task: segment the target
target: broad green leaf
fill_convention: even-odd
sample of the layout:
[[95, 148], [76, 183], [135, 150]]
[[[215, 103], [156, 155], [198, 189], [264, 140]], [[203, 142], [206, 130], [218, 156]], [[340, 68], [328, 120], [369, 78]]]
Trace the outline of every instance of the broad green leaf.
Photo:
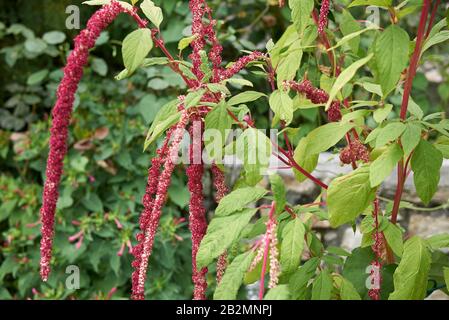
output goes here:
[[232, 243], [238, 239], [243, 229], [249, 222], [252, 217], [257, 211], [257, 209], [243, 209], [243, 210], [235, 212], [231, 215], [223, 216], [215, 216], [211, 221], [207, 229], [207, 233], [202, 240], [197, 255], [197, 264], [198, 268], [206, 267], [216, 258], [222, 254]]
[[449, 138], [445, 136], [441, 136], [439, 137], [438, 137], [434, 144], [435, 148], [437, 148], [442, 153], [444, 158], [447, 159], [449, 159]]
[[232, 106], [257, 100], [261, 97], [266, 96], [264, 93], [253, 91], [246, 91], [244, 92], [239, 94], [229, 99], [228, 104], [230, 106]]
[[421, 140], [414, 152], [411, 161], [411, 167], [414, 173], [414, 182], [418, 195], [423, 202], [426, 205], [430, 202], [437, 189], [440, 178], [440, 169], [443, 161], [443, 157], [440, 151], [427, 141]]
[[242, 283], [244, 275], [250, 266], [254, 256], [253, 250], [248, 252], [244, 253], [237, 256], [226, 269], [226, 270], [221, 281], [218, 285], [214, 293], [214, 300], [226, 300], [235, 299], [237, 295], [239, 289]]
[[259, 200], [266, 195], [267, 191], [260, 187], [244, 187], [235, 190], [230, 193], [221, 199], [218, 206], [215, 211], [215, 216], [226, 216], [231, 214], [244, 208], [249, 204], [255, 202]]
[[392, 0], [354, 0], [349, 6], [349, 7], [360, 6], [371, 6], [388, 7], [392, 6]]
[[27, 85], [32, 86], [39, 84], [46, 78], [49, 72], [48, 69], [44, 69], [30, 75], [27, 80]]
[[407, 123], [404, 131], [401, 137], [401, 143], [404, 151], [404, 155], [407, 156], [414, 150], [419, 143], [421, 138], [421, 126], [415, 123]]
[[293, 118], [293, 102], [288, 93], [282, 90], [276, 90], [270, 95], [269, 102], [270, 107], [279, 119], [285, 121], [287, 126], [292, 120]]
[[334, 280], [336, 283], [339, 290], [341, 300], [361, 300], [361, 298], [359, 294], [352, 283], [350, 281], [339, 275], [338, 276], [334, 276]]
[[151, 30], [145, 28], [141, 28], [127, 35], [123, 42], [122, 53], [125, 67], [131, 75], [142, 63], [147, 55], [153, 47], [153, 43], [151, 37]]
[[154, 1], [147, 0], [143, 0], [143, 1], [140, 6], [143, 12], [148, 19], [159, 29], [160, 25], [163, 20], [163, 14], [161, 8], [157, 7], [153, 2]]
[[312, 21], [310, 17], [312, 11], [314, 7], [314, 0], [289, 0], [288, 4], [292, 11], [291, 15], [293, 23], [298, 33], [302, 35], [305, 29]]
[[314, 257], [305, 262], [290, 278], [289, 283], [289, 288], [293, 299], [297, 300], [304, 299], [304, 293], [306, 290], [307, 285], [309, 281], [315, 274], [321, 260], [317, 257]]
[[207, 130], [213, 129], [218, 130], [220, 134], [221, 144], [222, 147], [226, 141], [227, 137], [228, 130], [231, 128], [233, 121], [228, 112], [226, 102], [222, 101], [206, 115], [205, 120], [205, 131], [207, 134]]
[[[319, 154], [310, 154], [306, 153], [307, 145], [307, 138], [302, 138], [299, 142], [294, 152], [294, 160], [305, 170], [310, 173], [316, 168], [318, 162]], [[293, 171], [297, 180], [300, 182], [306, 181], [307, 177], [297, 170], [293, 168]]]
[[353, 63], [347, 68], [338, 76], [329, 93], [329, 98], [325, 109], [328, 110], [332, 102], [340, 91], [354, 76], [359, 68], [366, 64], [373, 56], [373, 54], [369, 54], [368, 56], [357, 61]]
[[312, 290], [312, 296], [311, 300], [330, 300], [331, 298], [332, 291], [333, 287], [333, 283], [332, 278], [328, 271], [323, 269], [314, 281], [313, 283]]
[[403, 243], [402, 232], [400, 228], [396, 225], [391, 223], [388, 223], [388, 225], [383, 231], [385, 237], [388, 244], [396, 255], [400, 257], [402, 256], [403, 252]]
[[394, 273], [394, 292], [389, 295], [389, 300], [421, 300], [425, 298], [427, 289], [428, 274], [430, 269], [431, 261], [431, 256], [426, 244], [421, 238], [414, 236], [405, 242], [403, 255], [398, 267]]
[[[165, 57], [151, 57], [153, 58], [148, 58], [144, 59], [142, 65], [141, 63], [141, 67], [145, 68], [148, 67], [155, 65], [165, 65], [169, 63], [169, 60]], [[131, 75], [128, 70], [129, 69], [125, 69], [115, 76], [116, 81], [117, 80], [122, 80], [130, 76]]]
[[433, 36], [428, 38], [425, 42], [422, 49], [421, 54], [422, 54], [431, 47], [435, 45], [449, 40], [449, 30], [444, 30], [439, 32]]
[[184, 105], [186, 109], [198, 106], [206, 91], [206, 89], [201, 89], [190, 92], [186, 95], [184, 101]]
[[156, 115], [151, 125], [146, 138], [144, 146], [144, 151], [165, 132], [169, 128], [178, 122], [180, 118], [180, 113], [177, 108], [178, 102], [177, 98], [169, 102], [162, 107]]
[[400, 122], [394, 122], [392, 123], [388, 123], [385, 127], [381, 128], [377, 135], [376, 142], [376, 148], [379, 148], [385, 145], [390, 142], [395, 140], [401, 136], [401, 135], [404, 131], [406, 127], [404, 123]]
[[284, 284], [281, 284], [269, 290], [265, 296], [263, 300], [289, 300], [290, 298], [290, 294], [288, 285]]
[[318, 154], [329, 149], [341, 140], [349, 130], [353, 128], [354, 124], [349, 123], [343, 124], [336, 122], [332, 122], [325, 125], [319, 127], [315, 129], [307, 135], [306, 140], [307, 138], [306, 154], [310, 155], [314, 154]]
[[281, 59], [276, 69], [277, 78], [277, 83], [279, 88], [281, 88], [285, 80], [292, 80], [296, 77], [297, 72], [300, 67], [303, 54], [302, 45], [301, 39], [298, 39], [290, 46], [286, 53], [282, 55]]
[[353, 121], [355, 121], [358, 119], [362, 119], [371, 112], [370, 110], [362, 109], [358, 110], [357, 110], [344, 114], [341, 120], [341, 122], [345, 123]]
[[402, 72], [406, 66], [408, 61], [409, 37], [406, 31], [395, 25], [391, 25], [382, 32], [375, 42], [374, 53], [375, 51], [375, 59], [378, 83], [381, 85], [384, 97], [388, 95], [396, 86]]
[[281, 255], [281, 260], [280, 258], [282, 272], [286, 274], [294, 272], [298, 267], [300, 262], [303, 249], [305, 230], [304, 224], [299, 218], [295, 218], [287, 223], [284, 228], [282, 232]]
[[329, 213], [329, 220], [332, 226], [333, 227], [337, 227], [345, 223], [351, 222], [368, 207], [375, 197], [376, 189], [370, 186], [369, 175], [369, 166], [361, 166], [356, 170], [346, 175], [334, 179], [329, 186], [327, 197], [327, 202]]
[[178, 50], [181, 51], [188, 47], [197, 37], [196, 35], [191, 35], [193, 36], [186, 37], [181, 39], [178, 44]]
[[442, 234], [434, 235], [426, 239], [427, 244], [428, 243], [432, 250], [434, 250], [442, 248], [449, 248], [449, 233], [444, 233]]
[[66, 37], [65, 33], [64, 33], [60, 31], [49, 31], [51, 32], [47, 32], [42, 36], [43, 40], [49, 44], [54, 45], [59, 44], [65, 41]]
[[371, 187], [375, 187], [381, 184], [391, 173], [396, 165], [402, 157], [403, 155], [402, 149], [400, 147], [397, 143], [393, 143], [378, 157], [374, 161], [370, 166], [370, 181]]
[[[341, 23], [340, 24], [340, 28], [342, 33], [345, 37], [361, 30], [359, 23], [356, 21], [348, 10], [343, 10]], [[360, 36], [356, 35], [358, 36], [353, 37], [350, 39], [348, 39], [348, 44], [354, 54], [357, 54], [359, 49], [360, 40]]]
[[270, 182], [273, 195], [276, 206], [276, 212], [281, 214], [284, 210], [285, 205], [287, 201], [286, 200], [286, 196], [285, 183], [283, 179], [277, 174], [271, 174], [269, 177]]
[[393, 106], [392, 104], [387, 104], [381, 108], [378, 108], [374, 111], [373, 116], [374, 120], [379, 124], [383, 122], [388, 116], [391, 113]]
[[424, 113], [420, 106], [415, 102], [411, 96], [409, 97], [408, 110], [409, 112], [418, 119], [420, 120], [423, 118], [424, 114]]

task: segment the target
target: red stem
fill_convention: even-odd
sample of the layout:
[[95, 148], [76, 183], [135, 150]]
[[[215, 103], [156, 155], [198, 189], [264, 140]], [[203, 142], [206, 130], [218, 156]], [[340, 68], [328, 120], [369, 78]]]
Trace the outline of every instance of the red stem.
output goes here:
[[[265, 289], [265, 275], [267, 267], [269, 249], [270, 239], [269, 237], [266, 237], [265, 242], [263, 261], [261, 273], [260, 285], [259, 294], [259, 300], [263, 300], [264, 293]], [[275, 209], [275, 202], [273, 201], [271, 205], [271, 206], [269, 214], [269, 220], [268, 224], [272, 224], [273, 222], [272, 221]], [[268, 230], [268, 225], [267, 228]]]
[[[400, 116], [401, 120], [405, 120], [406, 118], [409, 100], [414, 77], [416, 73], [421, 53], [422, 44], [425, 36], [425, 30], [430, 4], [430, 0], [424, 0], [424, 5], [422, 10], [418, 28], [415, 48], [411, 60], [406, 79], [401, 107]], [[398, 165], [397, 170], [398, 174], [397, 185], [391, 217], [391, 223], [396, 224], [401, 200], [406, 177], [406, 172], [407, 168], [404, 164], [404, 160], [401, 160]]]
[[436, 0], [436, 2], [435, 2], [432, 10], [431, 15], [427, 29], [426, 35], [425, 38], [427, 39], [431, 31], [434, 21], [436, 14], [437, 9], [440, 3], [440, 0]]

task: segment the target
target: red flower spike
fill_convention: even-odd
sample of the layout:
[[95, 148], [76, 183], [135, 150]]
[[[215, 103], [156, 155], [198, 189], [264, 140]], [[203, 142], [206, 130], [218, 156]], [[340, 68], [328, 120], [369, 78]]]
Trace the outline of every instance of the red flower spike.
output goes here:
[[324, 29], [327, 27], [328, 21], [328, 17], [330, 6], [330, 0], [323, 0], [321, 4], [319, 19], [318, 26], [318, 32], [320, 35], [324, 33]]
[[157, 190], [153, 203], [151, 212], [149, 216], [149, 220], [144, 233], [138, 235], [139, 243], [143, 238], [143, 242], [138, 244], [133, 250], [134, 255], [137, 257], [132, 264], [135, 269], [132, 276], [132, 299], [136, 300], [140, 300], [144, 299], [145, 285], [146, 276], [148, 265], [148, 260], [151, 254], [155, 236], [162, 211], [162, 206], [164, 205], [171, 180], [171, 176], [175, 167], [178, 156], [178, 152], [188, 120], [187, 110], [183, 110], [181, 116], [181, 118], [177, 125], [173, 133], [173, 139], [167, 153], [164, 168], [158, 180]]
[[63, 169], [63, 162], [67, 149], [68, 126], [70, 122], [75, 96], [78, 86], [83, 74], [83, 67], [87, 64], [88, 60], [89, 50], [94, 47], [96, 41], [102, 31], [116, 18], [118, 14], [125, 11], [118, 2], [112, 1], [110, 5], [105, 5], [90, 18], [87, 24], [87, 28], [81, 31], [74, 41], [74, 48], [68, 58], [63, 77], [56, 94], [57, 99], [52, 111], [53, 120], [51, 129], [50, 148], [47, 162], [46, 175], [46, 179], [43, 192], [43, 203], [40, 211], [42, 224], [41, 231], [42, 236], [40, 249], [41, 251], [40, 270], [41, 278], [46, 282], [51, 271], [50, 265], [52, 253], [52, 247], [54, 232], [54, 222], [56, 206], [59, 195], [58, 190]]
[[203, 186], [202, 179], [204, 171], [204, 165], [201, 158], [202, 152], [202, 133], [204, 129], [201, 117], [196, 114], [192, 114], [191, 121], [192, 124], [189, 131], [192, 141], [190, 145], [190, 164], [186, 171], [188, 179], [188, 188], [190, 193], [189, 212], [189, 228], [191, 232], [192, 244], [192, 279], [194, 286], [194, 300], [206, 300], [206, 295], [207, 283], [206, 278], [207, 268], [197, 269], [196, 256], [201, 242], [207, 230], [206, 211], [204, 205]]

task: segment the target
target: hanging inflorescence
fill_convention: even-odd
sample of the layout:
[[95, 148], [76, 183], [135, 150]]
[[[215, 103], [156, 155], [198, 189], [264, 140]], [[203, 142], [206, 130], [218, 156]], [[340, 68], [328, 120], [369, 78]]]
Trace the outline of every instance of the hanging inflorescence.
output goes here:
[[[131, 10], [123, 7], [119, 2], [112, 0], [109, 4], [105, 5], [90, 18], [85, 29], [75, 38], [73, 51], [68, 58], [63, 78], [58, 88], [56, 102], [52, 112], [52, 121], [49, 156], [47, 161], [46, 178], [43, 194], [43, 204], [41, 210], [41, 277], [45, 281], [49, 278], [56, 205], [59, 194], [58, 190], [63, 169], [63, 162], [67, 149], [68, 130], [76, 91], [83, 74], [83, 67], [87, 64], [89, 51], [94, 45], [101, 32], [122, 12], [128, 14], [135, 19], [141, 29], [146, 27], [146, 21], [139, 17], [135, 8]], [[145, 295], [145, 284], [149, 258], [151, 253], [163, 206], [166, 200], [171, 178], [178, 156], [178, 151], [186, 129], [190, 132], [194, 141], [191, 145], [191, 157], [202, 154], [202, 133], [204, 129], [203, 120], [209, 109], [201, 106], [187, 110], [183, 106], [183, 96], [179, 96], [180, 120], [168, 131], [161, 147], [156, 151], [156, 155], [151, 161], [145, 193], [142, 200], [143, 209], [139, 219], [140, 232], [136, 235], [137, 243], [131, 250], [134, 255], [132, 281], [132, 299], [143, 299]], [[264, 57], [261, 52], [254, 52], [240, 59], [226, 68], [221, 67], [222, 61], [222, 48], [215, 32], [216, 21], [212, 17], [212, 11], [204, 0], [190, 0], [189, 5], [192, 15], [192, 34], [196, 38], [191, 44], [192, 73], [197, 77], [193, 80], [188, 79], [187, 83], [190, 89], [200, 88], [205, 75], [201, 69], [202, 53], [209, 47], [208, 58], [212, 65], [212, 73], [211, 82], [217, 82], [230, 78], [251, 62]], [[189, 206], [190, 214], [189, 225], [192, 235], [192, 280], [194, 284], [194, 299], [205, 299], [207, 269], [196, 270], [196, 253], [207, 228], [204, 205], [202, 181], [204, 164], [191, 158], [191, 165], [187, 168], [188, 184], [191, 197]], [[215, 163], [211, 169], [213, 176], [217, 203], [228, 191], [224, 179], [223, 171]], [[226, 266], [226, 251], [219, 260], [217, 279], [221, 277]], [[204, 96], [204, 101], [216, 102], [222, 97], [211, 94]], [[158, 32], [151, 32], [157, 46], [163, 46], [163, 40], [154, 38]], [[198, 124], [200, 138], [195, 140], [195, 129]]]

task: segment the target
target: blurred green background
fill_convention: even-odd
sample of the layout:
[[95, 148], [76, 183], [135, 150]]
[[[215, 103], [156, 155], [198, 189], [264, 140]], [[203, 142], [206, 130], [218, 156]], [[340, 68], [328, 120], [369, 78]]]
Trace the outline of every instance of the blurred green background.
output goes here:
[[[100, 38], [91, 56], [78, 92], [70, 134], [70, 148], [65, 163], [65, 172], [61, 186], [61, 197], [58, 205], [53, 274], [47, 284], [39, 280], [39, 213], [43, 177], [48, 149], [50, 113], [55, 100], [55, 93], [73, 37], [80, 31], [66, 29], [66, 8], [70, 5], [79, 5], [81, 29], [97, 7], [86, 6], [75, 0], [0, 0], [0, 299], [87, 299], [128, 298], [130, 293], [131, 257], [127, 248], [128, 240], [134, 241], [146, 179], [146, 173], [154, 149], [142, 152], [146, 129], [161, 106], [181, 93], [185, 87], [181, 79], [165, 66], [141, 69], [129, 79], [117, 81], [113, 78], [123, 67], [121, 56], [121, 40], [136, 27], [128, 16], [121, 16]], [[182, 166], [175, 173], [150, 263], [147, 296], [153, 299], [190, 299], [192, 294], [190, 247], [190, 238], [186, 221], [188, 214], [188, 193]], [[224, 48], [224, 63], [235, 60], [243, 50], [264, 50], [268, 39], [278, 39], [289, 23], [289, 9], [277, 7], [277, 1], [259, 0], [209, 1], [218, 21], [219, 36]], [[448, 53], [447, 46], [436, 46], [426, 59], [430, 64], [417, 75], [413, 97], [426, 113], [449, 110], [447, 104], [449, 98]], [[187, 1], [155, 0], [164, 10], [162, 33], [169, 50], [177, 55], [177, 41], [189, 34], [190, 15]], [[325, 119], [315, 108], [295, 113], [296, 140]], [[75, 264], [81, 272], [81, 289], [68, 291], [65, 284], [67, 276], [65, 268]], [[269, 127], [268, 106], [261, 101], [251, 110], [259, 128]], [[259, 74], [246, 72], [259, 91], [268, 91], [267, 83]], [[418, 15], [412, 14], [403, 21], [412, 36], [415, 32]], [[210, 210], [214, 207], [210, 179], [206, 176], [207, 205]], [[360, 19], [367, 18], [363, 8], [356, 8], [352, 13]], [[315, 59], [309, 59], [303, 68], [315, 64]], [[160, 55], [159, 49], [153, 49], [151, 56]], [[209, 272], [209, 281], [213, 283], [214, 273]], [[319, 75], [309, 71], [312, 80]], [[349, 1], [335, 1], [343, 5]]]

